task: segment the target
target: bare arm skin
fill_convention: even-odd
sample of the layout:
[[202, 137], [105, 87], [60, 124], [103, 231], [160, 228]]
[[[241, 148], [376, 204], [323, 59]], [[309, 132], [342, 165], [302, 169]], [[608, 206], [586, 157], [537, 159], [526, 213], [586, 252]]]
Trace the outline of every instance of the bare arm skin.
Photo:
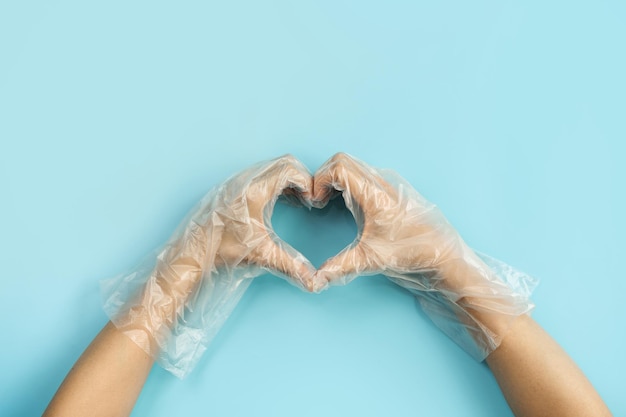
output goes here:
[[68, 374], [44, 413], [43, 417], [82, 417], [86, 416], [101, 417], [114, 417], [126, 416], [130, 414], [154, 362], [152, 358], [126, 336], [120, 332], [109, 322], [96, 337], [81, 356]]
[[[490, 328], [503, 335], [501, 344], [485, 360], [493, 373], [514, 415], [518, 417], [606, 417], [612, 415], [605, 403], [581, 370], [558, 343], [535, 321], [528, 314], [521, 315], [511, 323], [509, 318], [504, 318], [496, 314], [487, 314], [470, 308], [472, 314]], [[472, 276], [471, 267], [454, 271], [444, 270], [444, 274], [459, 274], [466, 276]], [[467, 300], [467, 305], [472, 305], [477, 300]], [[456, 282], [455, 277], [450, 275], [450, 282]]]
[[[500, 346], [487, 358], [487, 362], [498, 382], [508, 403], [516, 416], [611, 416], [610, 412], [598, 394], [581, 371], [562, 349], [534, 320], [527, 316], [522, 316], [514, 322]], [[153, 364], [153, 359], [109, 322], [81, 356], [68, 375], [45, 412], [44, 417], [63, 416], [67, 417], [91, 415], [95, 417], [114, 416], [129, 416]]]
[[498, 348], [487, 358], [487, 362], [514, 414], [519, 417], [562, 416], [573, 417], [577, 416], [602, 417], [612, 415], [602, 399], [582, 372], [561, 347], [529, 316], [524, 315], [518, 318], [511, 327]]

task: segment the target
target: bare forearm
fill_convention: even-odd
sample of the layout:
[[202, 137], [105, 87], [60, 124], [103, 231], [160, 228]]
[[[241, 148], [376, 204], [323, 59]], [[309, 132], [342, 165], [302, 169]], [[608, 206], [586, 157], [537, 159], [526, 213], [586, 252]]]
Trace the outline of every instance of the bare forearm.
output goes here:
[[69, 373], [55, 395], [45, 412], [43, 417], [52, 417], [61, 416], [66, 417], [77, 416], [110, 417], [129, 416], [153, 364], [153, 359], [126, 336], [117, 330], [114, 325], [109, 322], [102, 330], [81, 356]]
[[[474, 319], [478, 321], [501, 339], [501, 345], [486, 358], [487, 362], [498, 382], [506, 399], [515, 415], [520, 417], [533, 416], [567, 417], [588, 416], [611, 416], [610, 412], [587, 378], [562, 348], [526, 313], [517, 317], [478, 307], [484, 304], [479, 295], [459, 301]], [[471, 265], [449, 263], [440, 272], [448, 285], [469, 285], [480, 288], [481, 274]]]
[[529, 316], [523, 315], [514, 322], [498, 348], [487, 358], [487, 362], [498, 382], [508, 403], [516, 416], [549, 416], [553, 417], [564, 416], [570, 417], [585, 416], [611, 416], [610, 412], [587, 378], [562, 348]]

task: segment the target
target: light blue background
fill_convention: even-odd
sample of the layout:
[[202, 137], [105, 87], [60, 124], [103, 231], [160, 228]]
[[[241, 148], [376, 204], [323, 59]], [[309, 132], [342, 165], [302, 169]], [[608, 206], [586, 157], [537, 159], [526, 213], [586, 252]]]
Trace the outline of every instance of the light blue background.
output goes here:
[[[483, 1], [161, 2], [4, 1], [0, 6], [0, 327], [0, 416], [39, 415], [76, 359], [107, 320], [99, 304], [98, 281], [129, 269], [163, 241], [205, 191], [252, 163], [292, 152], [313, 171], [336, 151], [347, 151], [375, 166], [394, 168], [430, 200], [437, 203], [470, 245], [540, 278], [534, 317], [561, 343], [586, 373], [616, 415], [625, 415], [625, 221], [626, 5], [617, 1]], [[409, 295], [381, 277], [367, 277], [318, 295], [307, 294], [272, 276], [256, 279], [194, 372], [183, 382], [155, 367], [134, 411], [134, 416], [256, 415], [299, 416], [505, 416], [511, 414], [488, 368], [475, 362], [433, 326]], [[273, 220], [278, 233], [318, 264], [350, 241], [356, 232], [352, 219], [338, 205], [322, 213], [278, 207]]]

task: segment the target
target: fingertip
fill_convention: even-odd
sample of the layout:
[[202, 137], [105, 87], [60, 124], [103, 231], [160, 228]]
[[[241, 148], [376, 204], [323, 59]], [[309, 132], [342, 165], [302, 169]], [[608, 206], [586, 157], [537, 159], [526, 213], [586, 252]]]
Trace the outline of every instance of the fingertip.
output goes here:
[[341, 151], [336, 153], [330, 158], [330, 161], [337, 163], [344, 163], [347, 161], [353, 161], [354, 159], [351, 155], [345, 152]]
[[324, 262], [317, 272], [321, 279], [325, 279], [330, 285], [344, 285], [363, 272], [369, 273], [373, 272], [368, 263], [367, 257], [363, 250], [362, 246], [354, 242], [338, 254]]
[[311, 199], [312, 203], [315, 208], [324, 208], [328, 202], [339, 193], [334, 182], [333, 182], [329, 172], [325, 172], [323, 173], [316, 173], [312, 180], [312, 188]]
[[312, 183], [313, 187], [313, 198], [317, 205], [322, 207], [326, 205], [330, 200], [346, 190], [351, 196], [350, 190], [354, 188], [353, 183], [358, 178], [353, 178], [357, 173], [352, 170], [353, 163], [355, 159], [345, 152], [339, 152], [334, 155], [325, 162], [314, 174]]
[[339, 264], [334, 263], [333, 260], [329, 260], [321, 266], [317, 272], [317, 280], [320, 282], [325, 282], [327, 286], [332, 285], [336, 285], [341, 282], [343, 278], [347, 275], [347, 271]]
[[312, 280], [311, 283], [310, 292], [316, 293], [317, 294], [321, 292], [329, 287], [329, 282], [323, 275], [319, 273], [319, 270], [316, 270]]
[[333, 194], [333, 190], [327, 190], [325, 191], [319, 191], [313, 194], [311, 198], [311, 204], [314, 208], [321, 209], [325, 207], [332, 198]]
[[301, 254], [287, 246], [288, 247], [280, 249], [280, 254], [275, 261], [270, 262], [271, 266], [270, 268], [273, 272], [277, 272], [291, 283], [299, 288], [308, 292], [315, 292], [318, 286], [316, 279], [317, 269]]
[[298, 196], [299, 199], [303, 206], [304, 206], [310, 209], [315, 206], [314, 205], [314, 199], [313, 197], [312, 186], [311, 189], [306, 190], [302, 191], [299, 191]]
[[290, 165], [293, 171], [289, 173], [288, 183], [288, 187], [295, 190], [298, 197], [303, 204], [310, 207], [310, 202], [314, 190], [313, 177], [307, 168], [299, 161], [295, 160]]

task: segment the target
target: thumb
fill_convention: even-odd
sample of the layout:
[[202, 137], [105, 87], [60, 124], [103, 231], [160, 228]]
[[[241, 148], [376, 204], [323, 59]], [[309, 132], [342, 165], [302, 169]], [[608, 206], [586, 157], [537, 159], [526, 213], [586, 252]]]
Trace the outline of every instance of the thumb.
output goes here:
[[379, 272], [376, 263], [371, 260], [367, 253], [366, 246], [361, 242], [350, 245], [335, 256], [329, 259], [318, 269], [317, 274], [319, 280], [325, 280], [332, 285], [345, 285], [360, 275], [370, 275]]
[[273, 239], [269, 237], [259, 246], [257, 253], [259, 254], [254, 261], [257, 265], [270, 272], [285, 278], [291, 283], [300, 288], [309, 292], [318, 291], [323, 286], [318, 283], [318, 279], [316, 275], [316, 269], [306, 257], [284, 242]]

